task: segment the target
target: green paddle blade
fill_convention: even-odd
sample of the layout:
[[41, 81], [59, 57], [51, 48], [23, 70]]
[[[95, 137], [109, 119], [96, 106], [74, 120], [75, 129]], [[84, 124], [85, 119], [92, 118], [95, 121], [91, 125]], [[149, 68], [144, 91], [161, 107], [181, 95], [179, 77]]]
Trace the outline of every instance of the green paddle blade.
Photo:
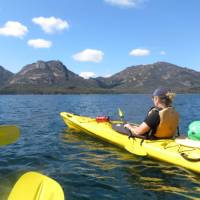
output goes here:
[[8, 198], [8, 200], [64, 200], [64, 194], [63, 190], [59, 184], [54, 180], [46, 176], [39, 173], [33, 172], [29, 172], [20, 177], [20, 178], [15, 185], [10, 194]]
[[122, 119], [124, 118], [124, 113], [119, 107], [118, 109], [118, 114], [121, 120]]
[[188, 137], [192, 140], [200, 141], [200, 121], [192, 121], [194, 122], [190, 123], [188, 133]]
[[19, 128], [13, 125], [4, 125], [0, 126], [0, 146], [2, 146], [10, 144], [15, 142], [20, 136], [20, 132]]

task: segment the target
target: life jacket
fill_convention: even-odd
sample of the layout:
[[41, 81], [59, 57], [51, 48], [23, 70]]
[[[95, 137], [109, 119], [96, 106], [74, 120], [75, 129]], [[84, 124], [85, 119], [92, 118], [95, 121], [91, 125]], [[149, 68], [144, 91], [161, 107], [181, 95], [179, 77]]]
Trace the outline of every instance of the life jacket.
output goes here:
[[149, 113], [149, 114], [154, 110], [158, 111], [160, 118], [160, 122], [156, 130], [153, 135], [157, 138], [171, 138], [176, 135], [178, 127], [179, 121], [179, 115], [174, 108], [170, 107], [168, 107], [161, 110], [156, 109], [158, 108], [153, 108]]

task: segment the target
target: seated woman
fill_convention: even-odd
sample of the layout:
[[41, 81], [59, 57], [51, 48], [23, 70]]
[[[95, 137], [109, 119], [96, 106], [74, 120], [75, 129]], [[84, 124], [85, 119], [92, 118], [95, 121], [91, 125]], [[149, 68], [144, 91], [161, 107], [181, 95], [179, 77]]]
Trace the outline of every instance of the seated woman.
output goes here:
[[157, 139], [166, 138], [174, 138], [172, 137], [176, 135], [178, 129], [179, 119], [179, 115], [172, 106], [172, 103], [175, 96], [175, 94], [164, 88], [159, 88], [154, 91], [152, 98], [154, 105], [150, 110], [147, 115], [144, 121], [138, 126], [133, 126], [129, 124], [125, 124], [124, 127], [128, 129], [134, 134], [139, 136], [140, 135], [147, 136], [147, 138]]

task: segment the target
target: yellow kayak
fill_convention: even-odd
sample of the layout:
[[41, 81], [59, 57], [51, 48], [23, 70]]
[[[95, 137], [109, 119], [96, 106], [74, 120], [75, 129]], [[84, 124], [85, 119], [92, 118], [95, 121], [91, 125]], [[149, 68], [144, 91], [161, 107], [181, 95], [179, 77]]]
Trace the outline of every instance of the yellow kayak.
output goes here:
[[70, 113], [64, 112], [59, 113], [63, 119], [65, 123], [69, 128], [76, 129], [77, 131], [84, 132], [88, 134], [104, 140], [110, 143], [112, 143], [124, 149], [125, 149], [131, 153], [142, 156], [147, 156], [151, 157], [177, 165], [196, 172], [200, 173], [200, 148], [194, 147], [189, 147], [178, 143], [173, 139], [148, 140], [139, 138], [129, 138], [128, 135], [122, 134], [112, 129], [112, 123], [120, 123], [116, 121], [98, 122], [97, 123], [96, 118], [92, 118], [84, 116], [81, 116]]

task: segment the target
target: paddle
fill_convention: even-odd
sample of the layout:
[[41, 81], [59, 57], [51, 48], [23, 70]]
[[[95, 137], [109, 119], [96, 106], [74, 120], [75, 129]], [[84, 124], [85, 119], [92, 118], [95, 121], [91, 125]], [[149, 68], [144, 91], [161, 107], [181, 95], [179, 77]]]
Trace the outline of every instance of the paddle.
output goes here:
[[63, 190], [59, 184], [54, 180], [46, 176], [36, 172], [27, 172], [27, 173], [20, 177], [20, 178], [15, 185], [9, 195], [8, 200], [57, 200], [64, 200], [64, 194]]
[[[146, 151], [144, 151], [140, 144], [140, 139], [138, 142], [138, 139], [135, 139], [133, 134], [132, 134], [130, 130], [129, 130], [131, 135], [134, 137], [132, 138], [129, 137], [130, 143], [127, 143], [129, 144], [125, 146], [125, 149], [131, 153], [136, 154], [134, 155], [145, 156], [147, 155]], [[123, 111], [119, 108], [118, 109], [118, 114], [122, 122], [123, 121], [124, 123], [128, 123], [125, 121], [124, 122], [124, 117], [125, 115]]]
[[20, 136], [20, 129], [17, 127], [13, 125], [1, 125], [0, 128], [0, 146], [2, 146], [10, 144], [15, 142]]

